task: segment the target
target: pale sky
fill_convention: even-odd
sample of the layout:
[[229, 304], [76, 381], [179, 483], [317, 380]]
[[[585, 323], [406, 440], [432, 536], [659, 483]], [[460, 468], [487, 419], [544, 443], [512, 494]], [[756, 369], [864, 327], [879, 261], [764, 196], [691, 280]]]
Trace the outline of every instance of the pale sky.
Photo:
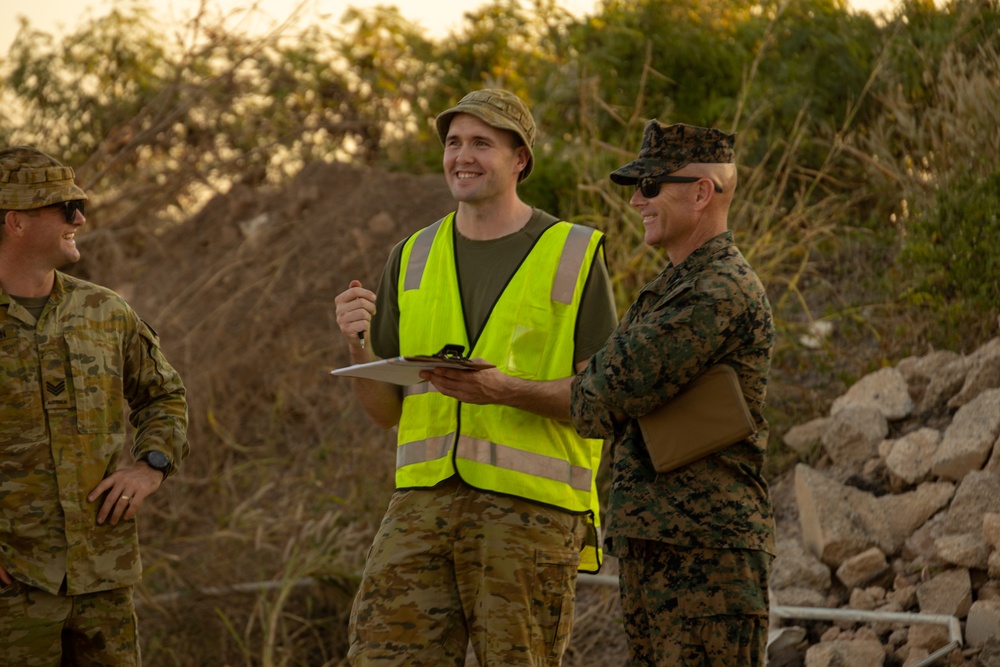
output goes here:
[[[276, 21], [284, 20], [300, 5], [304, 4], [303, 24], [322, 23], [339, 24], [344, 11], [350, 6], [363, 8], [379, 5], [397, 6], [405, 18], [424, 27], [432, 37], [441, 37], [461, 24], [463, 13], [487, 3], [474, 0], [256, 0], [259, 10]], [[115, 0], [0, 0], [0, 59], [6, 55], [19, 27], [16, 17], [22, 15], [28, 18], [32, 26], [59, 37], [78, 27], [87, 16], [97, 17], [106, 15], [115, 4]], [[164, 26], [180, 25], [184, 19], [192, 17], [201, 0], [152, 0], [147, 4], [158, 8], [158, 17]], [[205, 0], [208, 8], [217, 14], [251, 6], [255, 0]], [[577, 16], [593, 14], [596, 0], [560, 0], [559, 4]], [[881, 8], [895, 6], [898, 0], [849, 0], [851, 7], [875, 12]], [[258, 29], [263, 30], [270, 26], [265, 22], [259, 22]], [[125, 5], [128, 0], [118, 0], [118, 4]]]

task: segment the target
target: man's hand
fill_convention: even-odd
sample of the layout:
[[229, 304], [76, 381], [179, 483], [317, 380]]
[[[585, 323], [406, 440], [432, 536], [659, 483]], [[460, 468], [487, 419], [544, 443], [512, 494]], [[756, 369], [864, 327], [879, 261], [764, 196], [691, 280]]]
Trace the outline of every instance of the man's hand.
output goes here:
[[348, 342], [352, 360], [357, 363], [369, 360], [373, 356], [365, 348], [364, 337], [370, 326], [371, 317], [376, 313], [375, 301], [376, 297], [375, 293], [363, 287], [359, 280], [351, 280], [349, 288], [335, 297], [336, 315], [338, 326]]
[[466, 403], [479, 404], [502, 404], [504, 396], [509, 396], [513, 387], [514, 379], [495, 368], [491, 368], [475, 371], [452, 369], [441, 367], [420, 372], [422, 378], [431, 382], [442, 394]]
[[115, 471], [94, 488], [87, 497], [87, 501], [92, 503], [99, 499], [102, 494], [107, 493], [97, 517], [97, 523], [103, 525], [110, 515], [110, 525], [117, 525], [120, 519], [130, 520], [135, 517], [144, 499], [159, 488], [163, 480], [163, 474], [140, 461], [127, 468]]
[[569, 392], [572, 376], [556, 380], [542, 381], [528, 380], [507, 375], [497, 368], [490, 368], [478, 371], [437, 368], [421, 372], [421, 377], [431, 382], [442, 394], [466, 403], [483, 405], [488, 404], [504, 405], [528, 411], [550, 419], [569, 421]]

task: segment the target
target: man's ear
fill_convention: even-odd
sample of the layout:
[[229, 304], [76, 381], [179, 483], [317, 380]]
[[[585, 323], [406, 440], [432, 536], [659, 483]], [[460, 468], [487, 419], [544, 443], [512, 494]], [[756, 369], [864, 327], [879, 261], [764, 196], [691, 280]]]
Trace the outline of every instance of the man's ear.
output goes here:
[[21, 211], [7, 210], [4, 216], [4, 224], [6, 233], [19, 236], [23, 231], [25, 226], [24, 222], [27, 217], [25, 213]]
[[519, 173], [523, 172], [527, 165], [529, 160], [529, 156], [528, 149], [524, 145], [520, 145], [517, 149]]
[[707, 178], [704, 178], [696, 183], [697, 189], [695, 207], [699, 209], [703, 209], [709, 205], [716, 194], [713, 181]]

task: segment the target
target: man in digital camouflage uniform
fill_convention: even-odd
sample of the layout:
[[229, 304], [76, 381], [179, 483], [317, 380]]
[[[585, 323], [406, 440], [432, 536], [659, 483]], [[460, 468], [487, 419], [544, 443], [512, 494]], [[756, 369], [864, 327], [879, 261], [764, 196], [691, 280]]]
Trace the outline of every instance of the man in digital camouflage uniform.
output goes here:
[[[88, 196], [74, 182], [74, 171], [32, 147], [18, 146], [0, 149], [0, 663], [20, 667], [54, 667], [64, 665], [137, 666], [140, 661], [132, 588], [142, 577], [135, 517], [144, 501], [187, 455], [187, 408], [182, 380], [162, 355], [157, 337], [120, 296], [107, 289], [56, 270], [80, 258], [74, 234], [86, 223], [82, 207]], [[135, 432], [131, 465], [118, 466], [126, 438], [126, 407]]]
[[607, 338], [617, 321], [600, 232], [556, 218], [521, 201], [516, 186], [532, 171], [535, 124], [524, 101], [506, 90], [486, 89], [472, 92], [435, 119], [444, 150], [444, 176], [458, 204], [457, 211], [415, 233], [392, 249], [376, 294], [355, 281], [336, 298], [337, 319], [355, 364], [391, 357], [432, 354], [447, 344], [460, 344], [473, 358], [485, 358], [497, 367], [476, 372], [441, 369], [425, 372], [426, 382], [405, 387], [363, 379], [353, 380], [356, 394], [373, 421], [387, 428], [397, 426], [396, 489], [369, 554], [350, 620], [350, 661], [357, 666], [439, 667], [464, 665], [470, 640], [480, 665], [554, 667], [560, 664], [572, 630], [578, 570], [595, 571], [599, 564], [596, 477], [603, 442], [579, 437], [569, 421], [569, 381]]
[[[641, 213], [646, 244], [664, 249], [670, 261], [664, 270], [642, 290], [613, 335], [572, 383], [572, 420], [583, 436], [613, 438], [605, 549], [620, 560], [620, 584], [631, 665], [736, 667], [763, 665], [767, 631], [769, 567], [775, 550], [773, 519], [768, 487], [761, 473], [768, 431], [762, 414], [774, 334], [770, 306], [761, 282], [735, 245], [727, 220], [737, 181], [733, 150], [735, 137], [716, 130], [679, 124], [666, 126], [654, 120], [646, 125], [639, 158], [610, 174], [614, 183], [637, 187], [630, 203]], [[757, 428], [756, 435], [671, 472], [656, 473], [636, 420], [671, 399], [696, 377], [715, 364], [727, 364], [735, 370]]]

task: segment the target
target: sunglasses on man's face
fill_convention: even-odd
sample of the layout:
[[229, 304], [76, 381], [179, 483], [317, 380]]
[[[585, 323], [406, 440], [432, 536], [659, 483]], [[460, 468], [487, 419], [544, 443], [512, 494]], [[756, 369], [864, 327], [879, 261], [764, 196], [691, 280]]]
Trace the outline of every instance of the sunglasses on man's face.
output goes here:
[[[660, 191], [661, 184], [668, 183], [694, 183], [699, 181], [706, 177], [682, 176], [667, 176], [649, 177], [645, 177], [640, 179], [636, 182], [635, 187], [645, 198], [650, 199], [656, 197]], [[712, 181], [714, 188], [717, 193], [723, 193], [722, 187]]]
[[[63, 215], [69, 224], [74, 224], [77, 210], [81, 215], [85, 215], [85, 200], [70, 200], [37, 209], [31, 209], [24, 212], [30, 215], [35, 215], [39, 212], [43, 211], [48, 208], [57, 208]], [[4, 219], [0, 218], [0, 224], [4, 223]]]
[[79, 211], [81, 215], [85, 215], [85, 200], [71, 200], [52, 205], [59, 208], [60, 208], [67, 222], [73, 224], [76, 216], [76, 212]]

